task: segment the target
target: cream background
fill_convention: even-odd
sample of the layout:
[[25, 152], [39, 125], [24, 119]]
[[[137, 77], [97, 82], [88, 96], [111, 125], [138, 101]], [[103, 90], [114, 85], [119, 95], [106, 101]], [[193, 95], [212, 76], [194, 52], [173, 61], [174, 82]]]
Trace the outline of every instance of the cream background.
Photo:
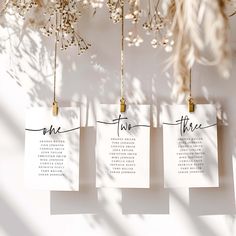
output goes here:
[[58, 84], [59, 90], [59, 101], [61, 105], [81, 105], [82, 125], [90, 127], [81, 128], [80, 191], [76, 193], [64, 192], [30, 191], [23, 187], [24, 135], [25, 108], [31, 105], [50, 105], [52, 100], [52, 73], [51, 68], [53, 51], [53, 40], [44, 37], [27, 28], [22, 31], [18, 24], [22, 22], [15, 19], [14, 15], [4, 21], [5, 27], [0, 29], [1, 40], [0, 51], [0, 63], [1, 67], [0, 82], [0, 216], [0, 236], [7, 236], [55, 236], [73, 236], [77, 235], [102, 236], [153, 236], [160, 235], [201, 236], [232, 236], [236, 234], [236, 218], [234, 184], [236, 165], [236, 115], [235, 106], [236, 96], [235, 63], [236, 33], [235, 29], [236, 17], [231, 19], [230, 40], [234, 56], [232, 73], [229, 80], [222, 80], [214, 67], [195, 66], [193, 70], [193, 95], [198, 102], [208, 103], [213, 102], [222, 110], [218, 114], [222, 124], [218, 127], [220, 177], [220, 188], [216, 188], [169, 190], [163, 188], [162, 129], [157, 126], [157, 115], [161, 104], [174, 102], [170, 98], [173, 81], [171, 71], [163, 72], [164, 62], [167, 57], [165, 51], [152, 49], [149, 43], [150, 37], [138, 48], [128, 48], [126, 52], [126, 73], [127, 77], [126, 88], [128, 103], [147, 104], [153, 104], [153, 125], [158, 128], [151, 128], [151, 189], [124, 190], [101, 189], [95, 190], [95, 139], [96, 135], [94, 127], [95, 113], [99, 103], [114, 103], [119, 101], [119, 26], [113, 24], [109, 21], [106, 8], [98, 11], [95, 17], [90, 18], [92, 12], [88, 12], [82, 19], [82, 33], [94, 46], [86, 53], [78, 58], [75, 48], [59, 54]]

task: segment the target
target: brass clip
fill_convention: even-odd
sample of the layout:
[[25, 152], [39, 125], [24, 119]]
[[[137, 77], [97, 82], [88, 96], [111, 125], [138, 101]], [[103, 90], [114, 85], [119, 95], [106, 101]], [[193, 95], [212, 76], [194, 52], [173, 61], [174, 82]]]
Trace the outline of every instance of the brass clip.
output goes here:
[[188, 108], [189, 112], [194, 112], [195, 106], [193, 99], [193, 98], [190, 97], [188, 100]]
[[59, 106], [58, 108], [58, 103], [59, 102], [55, 101], [53, 103], [53, 116], [57, 116], [58, 114]]
[[125, 112], [126, 110], [126, 106], [125, 99], [122, 97], [120, 101], [120, 112]]

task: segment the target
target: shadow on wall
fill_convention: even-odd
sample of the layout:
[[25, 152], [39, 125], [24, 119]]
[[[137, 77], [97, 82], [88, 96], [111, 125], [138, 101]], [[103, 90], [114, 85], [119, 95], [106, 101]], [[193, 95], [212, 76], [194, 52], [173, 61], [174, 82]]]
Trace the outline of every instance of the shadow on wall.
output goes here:
[[[84, 27], [83, 31], [92, 41], [93, 48], [87, 54], [77, 57], [75, 49], [69, 49], [65, 52], [59, 52], [58, 85], [58, 101], [62, 105], [80, 104], [83, 111], [84, 126], [95, 124], [97, 107], [99, 103], [118, 103], [120, 91], [119, 70], [119, 47], [113, 45], [119, 45], [119, 31], [110, 21], [105, 21], [100, 12], [96, 19], [90, 19], [86, 15], [82, 21], [92, 23], [90, 28]], [[53, 53], [53, 39], [47, 39], [27, 29], [21, 34], [15, 16], [10, 16], [11, 20], [6, 22], [5, 29], [8, 33], [8, 38], [3, 45], [8, 45], [0, 49], [3, 53], [12, 52], [10, 56], [10, 67], [8, 73], [26, 92], [29, 98], [30, 105], [39, 106], [51, 105], [53, 93], [52, 75]], [[118, 235], [129, 235], [117, 222], [104, 205], [109, 203], [98, 201], [98, 193], [95, 186], [95, 140], [96, 134], [94, 128], [81, 129], [80, 186], [80, 192], [51, 192], [51, 214], [96, 214], [88, 217], [92, 225], [100, 224], [104, 221], [109, 222]], [[190, 189], [190, 207], [185, 203], [174, 189], [170, 190], [172, 195], [183, 208], [189, 218], [189, 221], [195, 230], [201, 234], [208, 235], [215, 235], [215, 231], [209, 228], [197, 215], [235, 214], [231, 152], [233, 143], [229, 141], [229, 128], [222, 127], [218, 128], [219, 146], [220, 182], [220, 188]], [[163, 55], [158, 54], [145, 44], [138, 49], [127, 48], [127, 61], [126, 66], [127, 78], [126, 87], [128, 103], [161, 105], [159, 93], [165, 101], [170, 101], [171, 88], [170, 79], [165, 79], [166, 75], [161, 72], [163, 67]], [[163, 168], [161, 134], [160, 129], [151, 129], [151, 188], [147, 190], [137, 189], [130, 189], [122, 190], [122, 203], [116, 201], [116, 206], [120, 207], [124, 214], [139, 214], [141, 218], [143, 214], [169, 214], [169, 190], [163, 189]], [[3, 224], [10, 235], [14, 235], [18, 230], [26, 235], [37, 235], [29, 230], [17, 216], [11, 213], [11, 209], [0, 199], [1, 212], [7, 212], [8, 216], [3, 219]], [[198, 84], [193, 91], [197, 96], [205, 96], [201, 89], [203, 84], [210, 88], [207, 79]], [[10, 227], [11, 222], [17, 225], [14, 228]], [[207, 72], [211, 76], [216, 75], [211, 72]], [[97, 37], [95, 39], [93, 33], [96, 32]]]
[[[230, 112], [230, 107], [234, 106], [230, 94], [235, 94], [231, 89], [234, 85], [234, 81], [231, 79], [226, 81], [216, 77], [216, 73], [210, 66], [209, 68], [200, 66], [196, 70], [197, 74], [196, 78], [201, 78], [200, 83], [196, 84], [196, 91], [200, 91], [200, 95], [196, 99], [198, 103], [212, 103], [216, 105], [218, 122], [218, 155], [219, 177], [219, 188], [191, 188], [189, 196], [190, 202], [189, 211], [194, 215], [212, 215], [227, 214], [231, 215], [236, 213], [235, 204], [235, 195], [233, 173], [233, 167], [232, 158], [234, 154], [234, 144], [232, 140], [235, 135], [232, 132], [232, 126], [235, 121], [235, 115]], [[210, 76], [210, 77], [216, 79], [219, 86], [212, 90], [216, 93], [211, 93], [210, 89], [206, 90], [211, 87], [209, 81], [204, 76], [207, 72]], [[227, 100], [221, 88], [226, 86], [229, 88]]]
[[[123, 214], [169, 214], [169, 189], [164, 189], [163, 168], [162, 149], [162, 133], [160, 129], [152, 128], [151, 131], [151, 139], [150, 137], [151, 142], [150, 165], [150, 179], [151, 181], [149, 189], [122, 189], [122, 210]], [[155, 158], [159, 156], [161, 158]]]
[[3, 229], [4, 233], [9, 236], [14, 236], [19, 235], [19, 231], [20, 233], [20, 235], [29, 236], [38, 236], [40, 235], [36, 232], [34, 230], [30, 225], [22, 220], [21, 216], [18, 215], [15, 209], [14, 210], [10, 204], [5, 200], [2, 194], [0, 196], [0, 211], [1, 217], [0, 224], [0, 228]]
[[[51, 214], [94, 214], [98, 213], [99, 204], [98, 202], [97, 191], [95, 181], [96, 176], [95, 161], [95, 137], [96, 137], [94, 128], [81, 128], [80, 134], [82, 138], [80, 142], [80, 186], [79, 192], [73, 191], [69, 192], [63, 191], [51, 191]], [[88, 144], [91, 148], [87, 148]]]
[[219, 126], [218, 129], [218, 146], [219, 170], [219, 188], [198, 188], [190, 190], [190, 212], [197, 215], [208, 215], [231, 214], [236, 214], [235, 205], [234, 189], [233, 180], [233, 174], [232, 155], [230, 151], [232, 143], [229, 136], [226, 135], [230, 133], [229, 127]]
[[[51, 214], [98, 214], [102, 207], [97, 195], [96, 182], [95, 156], [95, 152], [94, 148], [87, 148], [88, 144], [92, 147], [95, 147], [95, 141], [96, 133], [94, 128], [81, 128], [81, 135], [82, 137], [80, 147], [81, 145], [80, 155], [81, 153], [80, 164], [81, 168], [80, 169], [80, 188], [79, 192], [71, 192], [51, 191]], [[163, 185], [162, 161], [160, 158], [157, 164], [154, 156], [161, 156], [162, 147], [160, 142], [155, 149], [151, 151], [151, 189], [122, 189], [122, 200], [121, 207], [124, 214], [169, 214], [169, 205], [168, 190], [164, 190]], [[158, 140], [162, 134], [155, 129], [151, 129], [151, 139], [154, 144], [157, 140], [157, 134], [159, 133]]]

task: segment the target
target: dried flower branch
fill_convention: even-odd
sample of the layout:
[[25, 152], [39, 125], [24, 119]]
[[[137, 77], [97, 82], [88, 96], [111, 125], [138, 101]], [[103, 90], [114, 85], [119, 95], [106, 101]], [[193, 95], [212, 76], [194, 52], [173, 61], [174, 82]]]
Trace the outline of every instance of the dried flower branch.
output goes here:
[[138, 32], [138, 27], [137, 23], [135, 23], [133, 29], [128, 32], [128, 34], [125, 38], [125, 39], [128, 43], [128, 46], [136, 46], [136, 47], [140, 46], [141, 43], [143, 43], [143, 39], [141, 37]]
[[171, 52], [173, 47], [174, 42], [172, 38], [172, 33], [169, 29], [169, 27], [170, 23], [168, 19], [164, 17], [160, 10], [160, 0], [154, 1], [149, 0], [148, 7], [147, 20], [143, 23], [143, 27], [147, 34], [153, 34], [154, 38], [151, 40], [151, 44], [153, 48], [158, 48], [158, 46], [164, 47], [167, 52]]
[[13, 7], [18, 11], [21, 16], [31, 18], [27, 21], [36, 23], [37, 19], [34, 19], [34, 14], [29, 14], [30, 11], [34, 11], [34, 13], [39, 13], [44, 16], [43, 22], [40, 22], [39, 26], [41, 30], [46, 36], [50, 36], [55, 34], [56, 31], [58, 37], [58, 42], [60, 45], [60, 49], [64, 50], [71, 46], [77, 46], [79, 55], [87, 50], [91, 45], [82, 38], [78, 32], [77, 27], [78, 22], [81, 15], [81, 9], [87, 4], [93, 4], [93, 6], [99, 6], [97, 1], [62, 0], [48, 1], [44, 3], [43, 0], [10, 0]]
[[75, 29], [79, 18], [81, 15], [79, 2], [75, 0], [68, 1], [61, 1], [53, 3], [47, 4], [44, 9], [44, 13], [46, 20], [46, 25], [42, 28], [43, 33], [49, 36], [53, 34], [56, 31], [58, 35], [58, 41], [62, 50], [66, 50], [69, 47], [73, 45], [78, 47], [78, 54], [80, 54], [87, 50], [91, 45], [84, 40]]
[[120, 21], [122, 17], [122, 6], [124, 6], [124, 0], [108, 0], [107, 3], [108, 9], [109, 7], [110, 19], [114, 22], [112, 23], [116, 23], [120, 22]]
[[138, 22], [141, 16], [141, 12], [140, 1], [138, 0], [130, 0], [128, 1], [129, 5], [129, 13], [125, 16], [125, 20], [126, 19], [132, 20], [132, 23], [135, 24]]
[[[125, 39], [128, 43], [128, 46], [140, 46], [140, 45], [143, 41], [138, 32], [138, 30], [137, 25], [140, 19], [141, 15], [141, 10], [140, 1], [138, 0], [128, 0], [128, 4], [129, 8], [128, 10], [128, 14], [125, 14], [125, 19], [130, 20], [133, 25], [134, 23], [134, 27], [129, 31], [127, 37], [126, 35]], [[122, 6], [124, 6], [125, 2], [124, 0], [107, 0], [107, 5], [109, 9], [110, 17], [112, 19], [113, 23], [117, 23], [121, 21], [122, 15]]]
[[[235, 0], [148, 0], [148, 9], [145, 21], [143, 27], [147, 34], [152, 34], [151, 45], [155, 48], [164, 47], [167, 52], [172, 52], [170, 62], [173, 67], [178, 91], [187, 91], [189, 88], [189, 71], [195, 62], [207, 65], [215, 65], [224, 77], [229, 76], [230, 60], [230, 53], [228, 39], [228, 15], [235, 15], [235, 10], [230, 14], [226, 14], [226, 7], [233, 3], [235, 4]], [[41, 28], [44, 33], [49, 36], [55, 33], [58, 35], [58, 43], [63, 51], [71, 46], [78, 46], [78, 55], [89, 49], [90, 44], [85, 42], [79, 33], [77, 27], [82, 10], [86, 6], [90, 6], [95, 9], [103, 7], [104, 0], [6, 0], [2, 0], [6, 6], [7, 1], [9, 1], [9, 6], [13, 8], [21, 15], [26, 18], [26, 22], [37, 25]], [[129, 46], [139, 46], [143, 41], [138, 31], [138, 26], [143, 12], [140, 4], [140, 0], [123, 0], [107, 0], [107, 4], [110, 12], [110, 17], [114, 23], [118, 23], [121, 19], [122, 15], [122, 6], [127, 5], [128, 12], [125, 16], [132, 24], [132, 28], [125, 38]], [[230, 7], [230, 10], [235, 9], [235, 7]]]
[[43, 0], [9, 0], [10, 5], [23, 17], [25, 17], [28, 12], [34, 7], [40, 6], [40, 8], [43, 4]]
[[125, 38], [125, 39], [128, 43], [128, 46], [136, 46], [136, 47], [140, 46], [141, 43], [143, 43], [143, 39], [141, 37], [139, 33], [138, 27], [138, 23], [140, 20], [142, 13], [141, 9], [140, 2], [139, 0], [130, 0], [128, 1], [129, 5], [129, 13], [125, 15], [125, 19], [130, 20], [133, 26], [131, 30], [129, 30], [128, 34]]

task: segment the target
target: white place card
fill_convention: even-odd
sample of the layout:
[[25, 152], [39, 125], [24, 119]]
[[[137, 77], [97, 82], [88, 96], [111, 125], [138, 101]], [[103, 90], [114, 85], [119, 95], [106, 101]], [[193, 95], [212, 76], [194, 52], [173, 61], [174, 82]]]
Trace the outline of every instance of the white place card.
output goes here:
[[26, 117], [25, 140], [25, 181], [27, 186], [34, 189], [49, 190], [72, 191], [79, 191], [79, 155], [80, 133], [80, 113], [78, 108], [65, 107], [59, 109], [59, 112], [58, 116], [52, 116], [52, 108], [32, 108], [28, 109]]
[[118, 103], [117, 105], [100, 105], [100, 108], [97, 114], [97, 130], [96, 153], [96, 187], [135, 188], [149, 188], [150, 182], [150, 105], [128, 105], [125, 113], [120, 113], [120, 107]]
[[207, 104], [205, 105], [196, 105], [194, 113], [189, 113], [187, 105], [166, 105], [162, 106], [161, 121], [163, 128], [164, 162], [164, 184], [166, 188], [183, 187], [219, 187], [218, 164], [217, 139], [217, 129], [216, 110], [214, 105]]

